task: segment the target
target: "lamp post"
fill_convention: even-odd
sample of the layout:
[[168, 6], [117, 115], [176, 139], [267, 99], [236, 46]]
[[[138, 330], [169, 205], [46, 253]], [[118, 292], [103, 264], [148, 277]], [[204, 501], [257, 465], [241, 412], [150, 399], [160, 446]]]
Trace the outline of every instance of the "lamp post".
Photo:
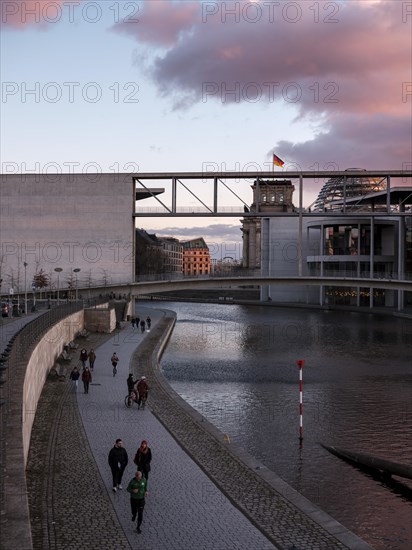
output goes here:
[[28, 266], [27, 262], [25, 262], [23, 263], [24, 267], [24, 284], [25, 292], [24, 305], [25, 303], [24, 310], [26, 316], [27, 314], [27, 266]]
[[76, 275], [76, 301], [78, 301], [78, 275], [77, 275], [81, 270], [80, 268], [77, 268], [73, 269], [73, 271]]
[[59, 305], [59, 276], [63, 269], [59, 267], [57, 267], [53, 269], [55, 270], [53, 271], [57, 272], [57, 305]]

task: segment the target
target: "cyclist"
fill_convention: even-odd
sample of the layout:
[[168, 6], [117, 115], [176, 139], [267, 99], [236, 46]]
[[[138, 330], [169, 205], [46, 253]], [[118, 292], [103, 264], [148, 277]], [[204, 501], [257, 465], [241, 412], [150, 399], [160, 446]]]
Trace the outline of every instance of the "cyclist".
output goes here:
[[116, 353], [117, 352], [114, 352], [111, 358], [111, 360], [113, 368], [113, 376], [115, 376], [117, 372], [117, 364], [119, 361], [119, 359]]
[[147, 399], [149, 387], [145, 376], [142, 376], [137, 384], [136, 389], [137, 389], [138, 397], [138, 409], [140, 409], [140, 407], [144, 408]]

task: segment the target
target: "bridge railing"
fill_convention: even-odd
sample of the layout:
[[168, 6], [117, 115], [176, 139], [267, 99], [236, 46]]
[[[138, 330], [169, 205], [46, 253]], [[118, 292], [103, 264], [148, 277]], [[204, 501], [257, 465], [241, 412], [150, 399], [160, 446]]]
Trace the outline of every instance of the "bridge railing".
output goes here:
[[[177, 272], [173, 272], [153, 274], [141, 274], [136, 277], [136, 282], [146, 282], [169, 281], [189, 279], [197, 279], [202, 280], [231, 277], [232, 278], [251, 278], [271, 277], [295, 277], [296, 275], [280, 273], [276, 273], [274, 269], [269, 273], [264, 270], [258, 269], [232, 269], [228, 268], [213, 272], [209, 274], [195, 275], [187, 275]], [[408, 281], [412, 280], [412, 272], [403, 273], [399, 278], [396, 272], [375, 271], [372, 276], [369, 270], [360, 271], [347, 269], [327, 270], [321, 277], [320, 269], [313, 269], [309, 272], [304, 274], [304, 277], [316, 277], [320, 279], [325, 278], [353, 278], [376, 279], [378, 283], [381, 279], [390, 279], [404, 281]]]

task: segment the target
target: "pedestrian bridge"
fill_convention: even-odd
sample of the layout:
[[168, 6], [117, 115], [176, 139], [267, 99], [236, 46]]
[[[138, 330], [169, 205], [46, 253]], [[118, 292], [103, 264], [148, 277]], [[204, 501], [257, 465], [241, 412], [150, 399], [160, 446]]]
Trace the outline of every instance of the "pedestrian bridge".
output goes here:
[[412, 292], [412, 280], [402, 280], [379, 278], [330, 277], [302, 277], [244, 276], [232, 277], [187, 278], [166, 280], [148, 281], [142, 281], [138, 282], [79, 289], [79, 292], [104, 293], [110, 292], [130, 295], [135, 297], [148, 294], [190, 289], [213, 289], [233, 287], [269, 285], [284, 286], [327, 286], [338, 287], [388, 289], [386, 290], [408, 291]]

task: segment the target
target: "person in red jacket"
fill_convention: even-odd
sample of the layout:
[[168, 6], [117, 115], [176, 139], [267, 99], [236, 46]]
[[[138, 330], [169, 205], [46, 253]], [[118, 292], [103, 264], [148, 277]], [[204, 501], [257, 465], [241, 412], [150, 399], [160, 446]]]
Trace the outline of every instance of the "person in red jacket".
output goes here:
[[82, 379], [84, 387], [84, 393], [87, 394], [88, 394], [89, 390], [89, 385], [92, 380], [92, 375], [90, 370], [88, 366], [87, 365], [82, 374]]
[[144, 409], [146, 401], [147, 400], [149, 387], [145, 376], [142, 376], [136, 386], [137, 391], [138, 395], [138, 409], [142, 408], [143, 409]]

